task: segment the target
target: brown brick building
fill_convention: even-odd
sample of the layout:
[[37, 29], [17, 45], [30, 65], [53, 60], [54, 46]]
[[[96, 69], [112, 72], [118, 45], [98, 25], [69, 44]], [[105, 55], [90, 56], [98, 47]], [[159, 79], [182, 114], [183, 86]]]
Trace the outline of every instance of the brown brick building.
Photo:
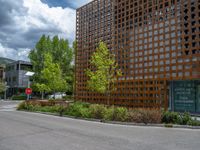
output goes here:
[[77, 9], [77, 29], [76, 33], [77, 47], [76, 59], [75, 63], [76, 67], [76, 78], [75, 97], [84, 101], [95, 103], [106, 103], [104, 95], [88, 91], [86, 87], [87, 78], [84, 71], [89, 65], [88, 61], [92, 53], [94, 52], [97, 45], [100, 40], [104, 41], [108, 46], [111, 52], [116, 55], [116, 59], [124, 75], [117, 81], [117, 91], [113, 94], [113, 98], [110, 104], [133, 107], [174, 107], [173, 100], [173, 82], [180, 81], [193, 81], [195, 85], [195, 91], [199, 85], [200, 67], [200, 0], [94, 0], [84, 6]]

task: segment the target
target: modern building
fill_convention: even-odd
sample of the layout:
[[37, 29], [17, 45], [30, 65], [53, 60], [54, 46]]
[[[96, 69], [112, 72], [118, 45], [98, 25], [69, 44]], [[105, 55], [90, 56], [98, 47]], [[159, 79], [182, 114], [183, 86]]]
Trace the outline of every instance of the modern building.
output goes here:
[[20, 61], [16, 61], [7, 65], [6, 68], [5, 76], [8, 87], [9, 87], [7, 91], [8, 95], [8, 96], [12, 96], [12, 95], [20, 93], [24, 93], [25, 89], [26, 88], [28, 87], [29, 77], [29, 76], [24, 75], [33, 68], [30, 62], [23, 61], [19, 60]]
[[177, 111], [183, 111], [200, 112], [200, 59], [200, 0], [93, 0], [93, 1], [77, 9], [76, 29], [77, 51], [75, 64], [76, 66], [76, 77], [75, 97], [84, 101], [95, 103], [106, 103], [106, 99], [104, 95], [88, 91], [86, 86], [87, 78], [84, 71], [86, 68], [90, 67], [89, 62], [90, 57], [95, 50], [100, 40], [105, 42], [112, 53], [115, 54], [117, 61], [124, 75], [119, 78], [116, 84], [118, 89], [112, 95], [113, 98], [110, 103], [116, 105], [131, 107], [156, 108], [165, 107]]

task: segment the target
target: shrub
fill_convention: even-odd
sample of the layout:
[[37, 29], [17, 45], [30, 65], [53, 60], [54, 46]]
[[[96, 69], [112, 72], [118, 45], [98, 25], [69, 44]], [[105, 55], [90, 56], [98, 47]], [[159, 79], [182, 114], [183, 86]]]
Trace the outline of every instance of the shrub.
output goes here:
[[89, 110], [89, 104], [87, 103], [76, 102], [74, 103], [69, 105], [69, 106], [64, 113], [64, 114], [77, 117], [90, 118], [91, 116], [91, 114]]
[[59, 113], [62, 108], [59, 106], [46, 106], [42, 107], [40, 106], [36, 106], [36, 111], [46, 112], [55, 113]]
[[110, 107], [110, 108], [105, 109], [105, 114], [104, 112], [103, 119], [105, 120], [109, 120], [109, 121], [113, 120], [114, 107]]
[[105, 109], [105, 112], [103, 118], [104, 120], [117, 121], [126, 121], [128, 117], [128, 110], [126, 108], [120, 107], [116, 107], [112, 106], [112, 107]]
[[188, 122], [192, 121], [192, 118], [189, 113], [185, 112], [182, 116], [180, 113], [179, 117], [179, 119], [180, 117], [179, 122], [176, 123], [183, 125], [187, 125], [188, 123]]
[[17, 107], [17, 110], [25, 110], [26, 108], [25, 104], [26, 106], [26, 103], [25, 102], [21, 102]]
[[[19, 104], [17, 110], [22, 110], [35, 111], [48, 112], [55, 113], [59, 113], [63, 107], [58, 105], [52, 106], [44, 106], [38, 105], [41, 103], [37, 103], [32, 101], [26, 101], [28, 102], [23, 102]], [[66, 109], [65, 106], [64, 109]]]
[[164, 123], [168, 123], [166, 124], [170, 123], [175, 124], [186, 125], [190, 122], [192, 122], [192, 118], [189, 113], [185, 112], [186, 113], [182, 114], [175, 112], [170, 112], [168, 111], [163, 113], [162, 122]]
[[91, 117], [97, 119], [103, 119], [104, 116], [107, 108], [103, 105], [95, 104], [94, 104], [90, 106]]
[[27, 98], [27, 96], [21, 95], [17, 96], [12, 96], [12, 100], [26, 100]]
[[114, 111], [113, 120], [118, 121], [126, 121], [128, 118], [128, 112], [127, 108], [120, 107], [116, 107], [115, 109], [114, 107]]
[[161, 122], [161, 118], [162, 118], [161, 112], [160, 110], [142, 109], [134, 109], [136, 110], [131, 110], [129, 111], [129, 115], [128, 117], [129, 121], [139, 123], [146, 123], [144, 124], [151, 123], [159, 123]]
[[187, 123], [187, 124], [193, 126], [200, 126], [200, 120], [199, 122], [196, 118], [192, 120], [189, 120]]
[[168, 124], [172, 123], [173, 124], [179, 122], [180, 122], [179, 114], [176, 112], [171, 112], [167, 111], [163, 113], [162, 118], [162, 122]]

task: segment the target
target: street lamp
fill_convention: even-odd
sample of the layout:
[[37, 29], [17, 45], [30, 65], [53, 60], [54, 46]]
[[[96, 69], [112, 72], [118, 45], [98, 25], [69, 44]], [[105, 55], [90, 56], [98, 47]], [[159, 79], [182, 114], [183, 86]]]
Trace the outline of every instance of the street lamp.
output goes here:
[[[30, 77], [34, 75], [36, 73], [32, 72], [28, 71], [29, 72], [26, 72], [25, 76], [28, 76], [28, 88], [30, 88]], [[27, 100], [29, 100], [29, 94], [27, 94]]]

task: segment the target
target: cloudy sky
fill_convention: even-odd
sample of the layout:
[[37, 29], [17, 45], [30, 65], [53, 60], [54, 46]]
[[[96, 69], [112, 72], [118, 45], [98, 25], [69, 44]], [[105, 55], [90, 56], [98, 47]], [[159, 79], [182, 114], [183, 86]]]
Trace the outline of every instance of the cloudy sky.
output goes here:
[[52, 36], [55, 35], [59, 35], [59, 37], [66, 38], [71, 42], [74, 40], [75, 34], [75, 22], [76, 8], [77, 8], [91, 1], [92, 0], [0, 0], [0, 57], [5, 57], [17, 60], [21, 59], [22, 60], [27, 60], [27, 56], [29, 51], [33, 48], [36, 43], [43, 34]]

